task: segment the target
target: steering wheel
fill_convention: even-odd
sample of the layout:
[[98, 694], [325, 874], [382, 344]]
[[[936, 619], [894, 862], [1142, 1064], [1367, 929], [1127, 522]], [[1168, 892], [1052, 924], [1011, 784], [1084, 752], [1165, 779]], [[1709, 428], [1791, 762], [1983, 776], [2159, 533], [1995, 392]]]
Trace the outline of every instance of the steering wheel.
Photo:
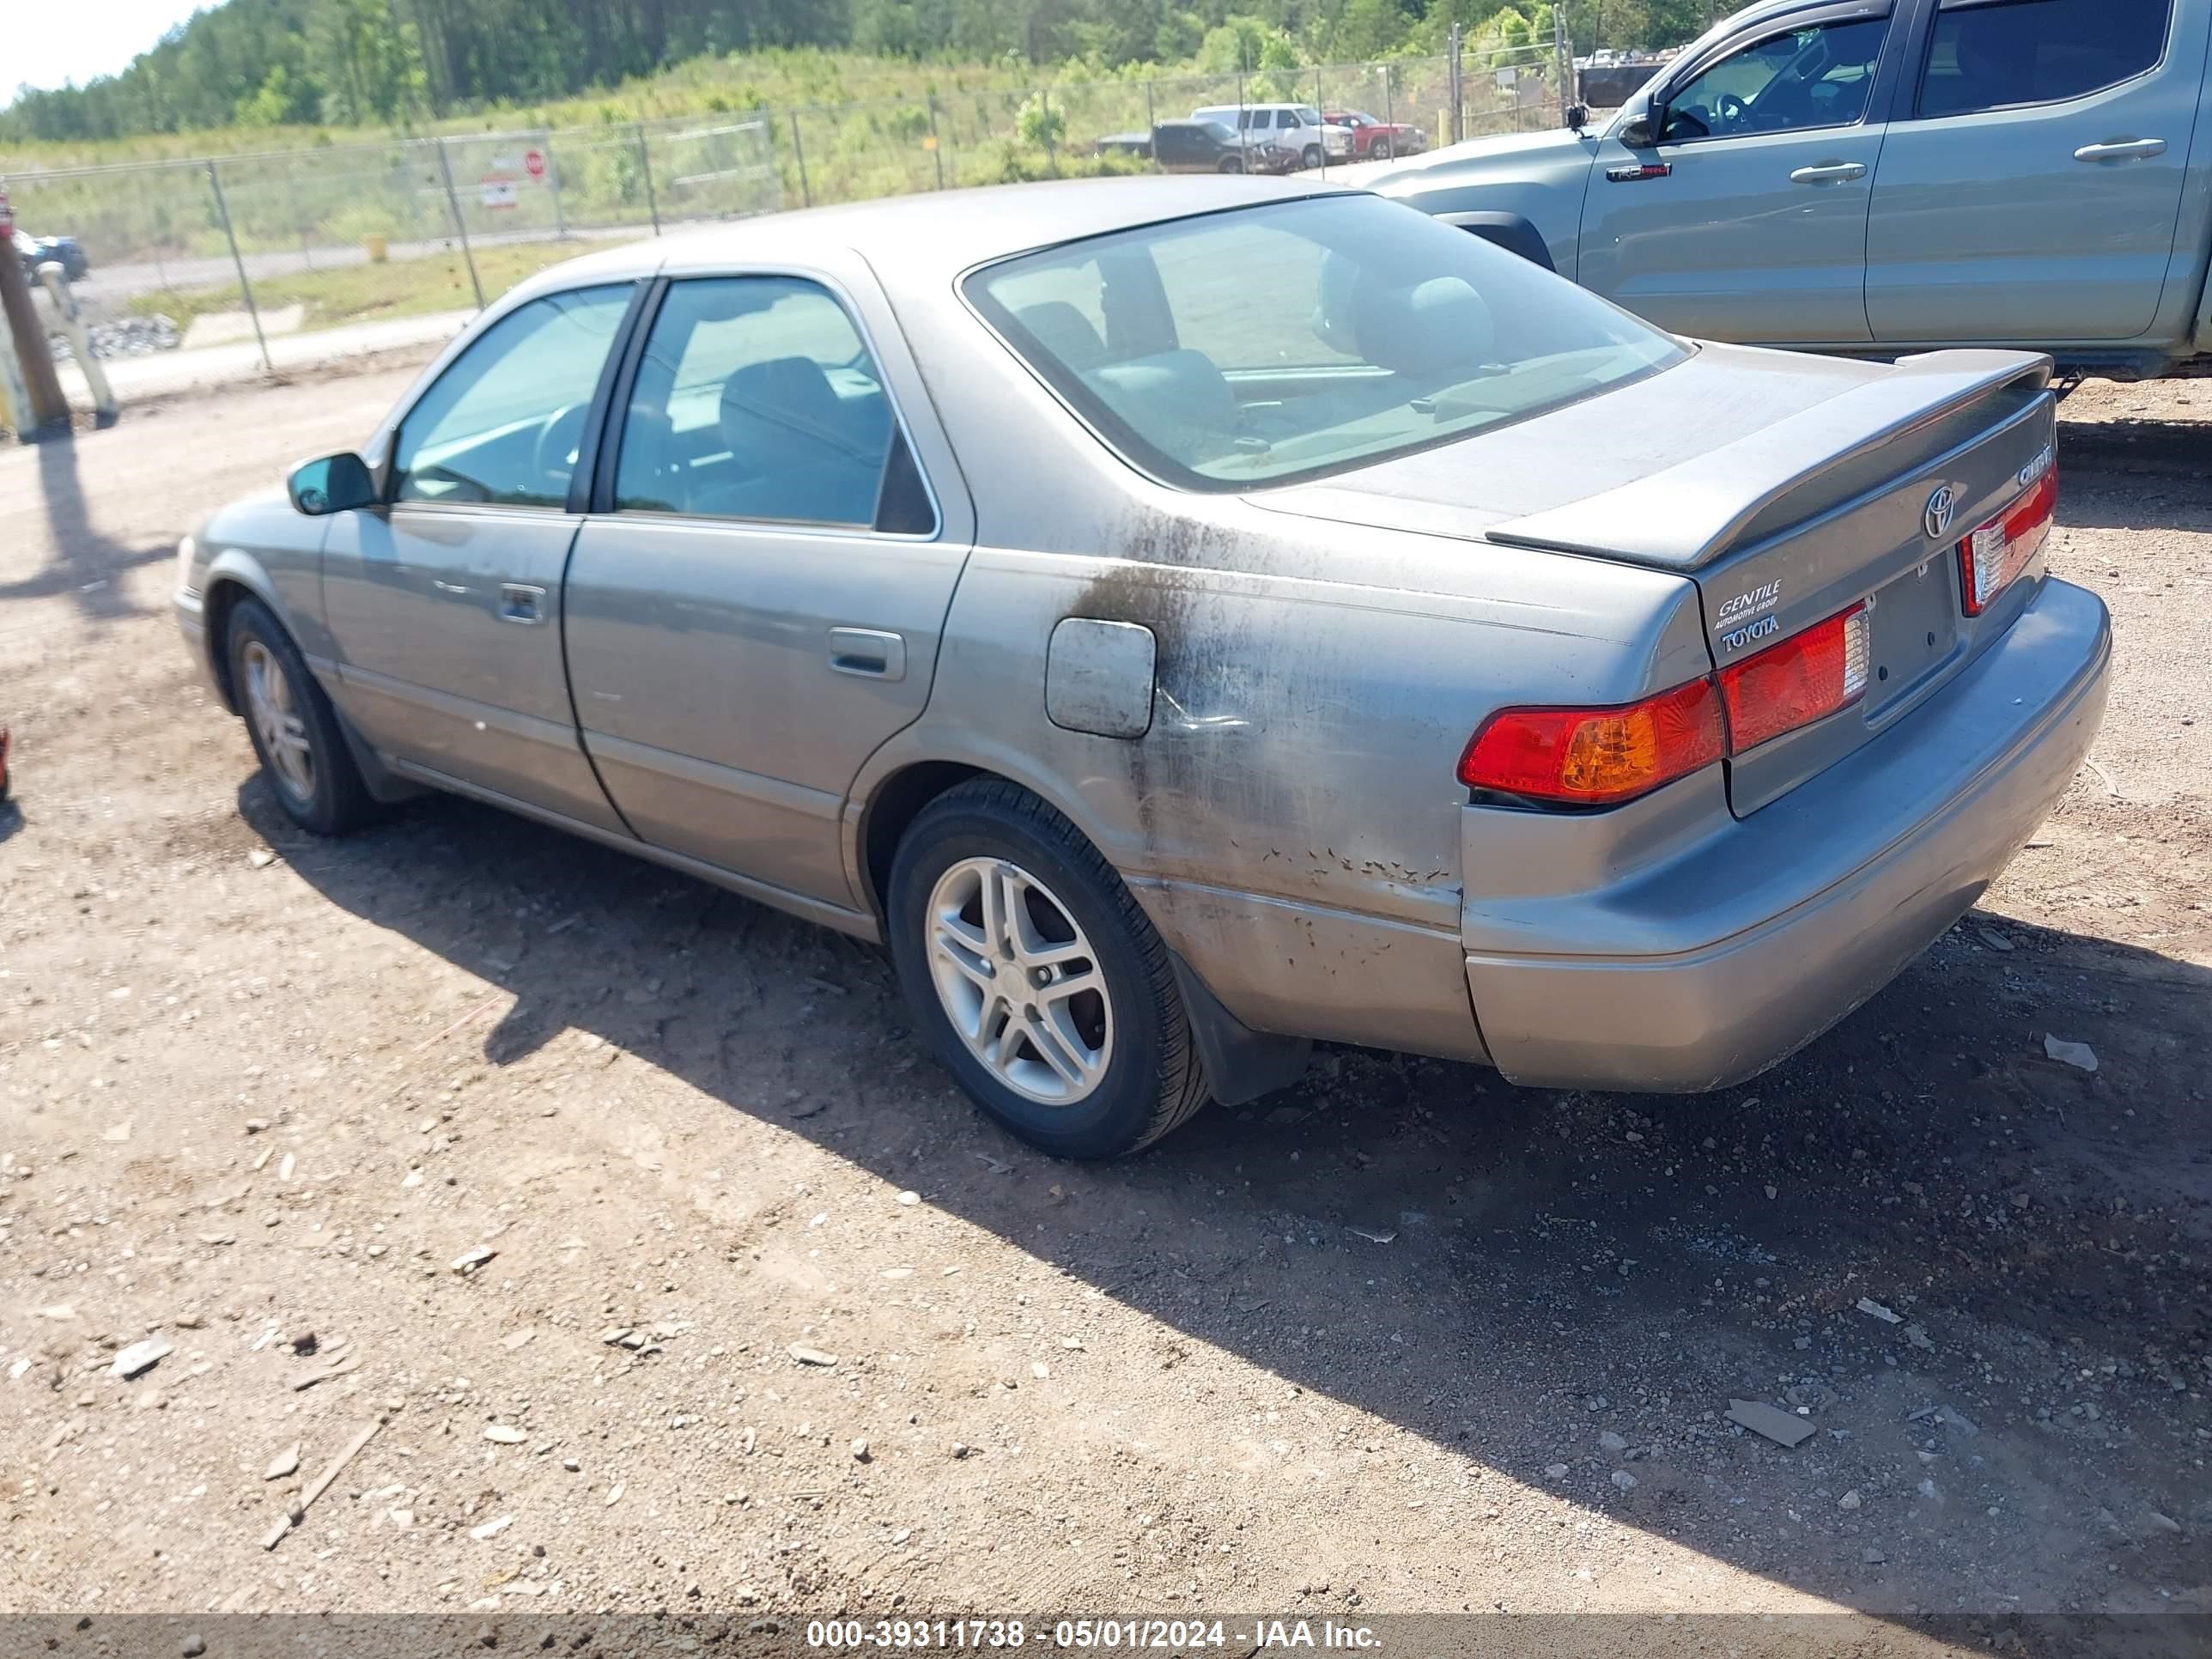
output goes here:
[[1724, 127], [1735, 127], [1744, 120], [1747, 113], [1747, 105], [1741, 97], [1731, 92], [1723, 91], [1716, 98], [1713, 112], [1717, 121]]
[[565, 487], [574, 472], [576, 447], [580, 441], [588, 406], [579, 402], [557, 408], [545, 421], [534, 443], [532, 468], [538, 477]]

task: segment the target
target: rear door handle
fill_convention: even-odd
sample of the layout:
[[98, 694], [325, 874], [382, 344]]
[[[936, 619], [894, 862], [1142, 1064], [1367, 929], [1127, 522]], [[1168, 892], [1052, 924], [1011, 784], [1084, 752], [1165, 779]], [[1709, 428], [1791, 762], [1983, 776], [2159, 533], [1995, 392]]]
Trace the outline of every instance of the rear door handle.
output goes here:
[[2158, 138], [2144, 138], [2087, 144], [2073, 151], [2075, 160], [2088, 162], [2151, 158], [2163, 154], [2167, 147], [2165, 140]]
[[1868, 170], [1865, 165], [1852, 161], [1808, 166], [1793, 170], [1789, 176], [1792, 182], [1810, 185], [1855, 180], [1864, 177]]
[[501, 620], [524, 625], [538, 625], [544, 621], [543, 604], [547, 590], [542, 586], [506, 582], [501, 586], [499, 612]]
[[829, 630], [829, 662], [833, 670], [842, 673], [890, 681], [903, 680], [906, 671], [906, 643], [902, 636], [896, 632], [854, 627], [834, 627]]

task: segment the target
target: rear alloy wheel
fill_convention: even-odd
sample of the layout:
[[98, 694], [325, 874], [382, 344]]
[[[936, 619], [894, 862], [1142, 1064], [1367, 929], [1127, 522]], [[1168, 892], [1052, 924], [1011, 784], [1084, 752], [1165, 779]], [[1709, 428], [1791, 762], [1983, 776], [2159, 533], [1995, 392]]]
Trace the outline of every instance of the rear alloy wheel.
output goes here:
[[1003, 858], [977, 856], [947, 867], [933, 889], [927, 908], [931, 969], [939, 1005], [974, 1058], [1004, 1087], [1048, 1107], [1077, 1104], [1094, 1093], [1111, 1061], [1115, 1024], [1112, 1001], [1092, 944], [1049, 887], [1021, 866]]
[[363, 784], [332, 708], [287, 633], [261, 602], [244, 599], [231, 611], [227, 641], [233, 689], [256, 754], [280, 805], [299, 826], [322, 836], [343, 833], [373, 817], [375, 805]]
[[927, 806], [905, 833], [894, 861], [886, 912], [890, 948], [905, 995], [940, 1058], [982, 1108], [1022, 1139], [1055, 1156], [1101, 1159], [1134, 1152], [1170, 1132], [1204, 1104], [1206, 1087], [1167, 950], [1115, 872], [1072, 824], [1033, 795], [1002, 781], [976, 781], [951, 790]]

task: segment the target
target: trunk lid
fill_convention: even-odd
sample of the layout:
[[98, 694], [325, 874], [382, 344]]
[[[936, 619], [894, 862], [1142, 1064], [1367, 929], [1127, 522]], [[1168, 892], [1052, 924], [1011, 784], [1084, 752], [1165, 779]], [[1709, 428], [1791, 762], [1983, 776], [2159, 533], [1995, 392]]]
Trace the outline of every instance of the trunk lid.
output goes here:
[[[1714, 665], [1722, 669], [1862, 602], [1869, 607], [1867, 693], [1853, 706], [1729, 760], [1730, 805], [1746, 816], [1870, 739], [1949, 678], [2011, 622], [2033, 581], [2022, 580], [1979, 617], [1966, 617], [1960, 598], [1956, 543], [2023, 492], [2050, 459], [2056, 426], [2046, 359], [2007, 351], [1944, 351], [1906, 359], [1892, 367], [1704, 348], [1696, 360], [1595, 402], [1330, 481], [1251, 498], [1261, 504], [1327, 518], [1442, 533], [1677, 571], [1697, 585]], [[1940, 490], [1948, 515], [1933, 510]]]

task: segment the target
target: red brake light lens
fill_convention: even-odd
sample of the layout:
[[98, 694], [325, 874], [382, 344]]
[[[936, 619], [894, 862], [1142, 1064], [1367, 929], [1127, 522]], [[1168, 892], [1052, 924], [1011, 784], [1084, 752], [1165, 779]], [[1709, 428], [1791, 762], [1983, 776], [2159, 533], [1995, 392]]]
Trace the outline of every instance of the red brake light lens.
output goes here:
[[1701, 678], [1632, 705], [1606, 708], [1520, 708], [1501, 711], [1485, 724], [1464, 750], [1456, 775], [1467, 787], [1566, 805], [1603, 805], [1627, 800], [1720, 759], [1726, 750], [1718, 700], [1711, 680]]
[[2057, 493], [2057, 474], [2054, 461], [2027, 492], [2000, 514], [1974, 530], [1959, 544], [1963, 608], [1968, 616], [1978, 615], [2025, 568], [2046, 540], [2054, 515]]
[[1719, 680], [1728, 718], [1730, 753], [1738, 754], [1849, 706], [1863, 694], [1867, 683], [1869, 648], [1869, 620], [1865, 605], [1860, 604], [1720, 671]]

